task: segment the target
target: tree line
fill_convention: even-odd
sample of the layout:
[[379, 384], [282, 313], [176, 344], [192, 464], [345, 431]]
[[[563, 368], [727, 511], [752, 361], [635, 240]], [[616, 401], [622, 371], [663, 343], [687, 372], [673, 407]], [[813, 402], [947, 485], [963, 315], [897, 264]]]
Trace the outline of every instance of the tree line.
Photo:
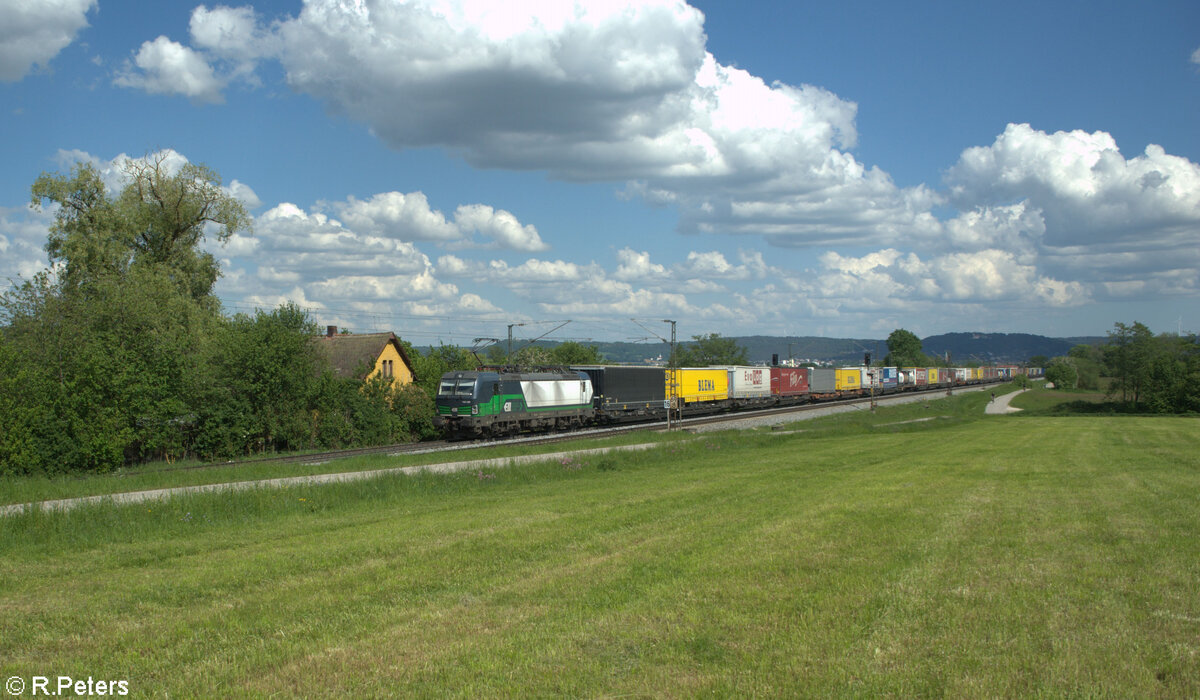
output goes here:
[[[1107, 336], [1107, 342], [1100, 345], [1076, 345], [1064, 356], [1052, 358], [1037, 356], [1029, 358], [1027, 366], [1044, 368], [1046, 379], [1060, 389], [1105, 389], [1107, 398], [1124, 410], [1133, 412], [1172, 413], [1200, 412], [1200, 340], [1196, 335], [1154, 334], [1141, 322], [1128, 324], [1117, 322]], [[887, 340], [889, 352], [883, 361], [886, 366], [926, 366], [930, 359], [922, 353], [919, 337], [904, 329], [896, 329]]]
[[[252, 314], [225, 315], [212, 289], [221, 272], [217, 260], [200, 246], [207, 234], [222, 242], [252, 226], [243, 204], [223, 191], [218, 174], [199, 164], [172, 168], [161, 155], [126, 162], [122, 189], [110, 193], [100, 173], [90, 164], [77, 164], [69, 174], [43, 174], [32, 185], [32, 205], [55, 207], [46, 248], [51, 267], [0, 294], [0, 474], [103, 472], [137, 460], [194, 457], [213, 461], [254, 453], [403, 442], [432, 434], [433, 403], [428, 386], [393, 388], [383, 379], [364, 383], [336, 376], [313, 342], [319, 330], [305, 312], [291, 304]], [[419, 363], [434, 368], [466, 362], [449, 349]]]
[[1099, 346], [1077, 345], [1064, 356], [1050, 359], [1046, 364], [1046, 378], [1060, 388], [1100, 389], [1104, 378], [1108, 378], [1106, 393], [1109, 399], [1124, 409], [1135, 412], [1172, 413], [1200, 412], [1200, 338], [1167, 333], [1156, 335], [1140, 321], [1129, 324], [1118, 322], [1107, 335], [1107, 342]]

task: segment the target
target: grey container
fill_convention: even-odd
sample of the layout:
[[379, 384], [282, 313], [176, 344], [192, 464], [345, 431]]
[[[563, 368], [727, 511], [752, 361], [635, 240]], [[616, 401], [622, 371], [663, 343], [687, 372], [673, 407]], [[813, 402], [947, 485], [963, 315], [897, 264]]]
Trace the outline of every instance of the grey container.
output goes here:
[[811, 393], [832, 393], [836, 392], [836, 371], [833, 369], [812, 369], [810, 376], [810, 380], [809, 389]]

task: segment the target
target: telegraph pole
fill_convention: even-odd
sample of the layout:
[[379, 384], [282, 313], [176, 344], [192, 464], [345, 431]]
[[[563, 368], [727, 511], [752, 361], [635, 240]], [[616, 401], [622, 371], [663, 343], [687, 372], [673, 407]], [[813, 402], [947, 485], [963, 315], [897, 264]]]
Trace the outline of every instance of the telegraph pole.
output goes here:
[[507, 324], [508, 334], [508, 338], [506, 360], [506, 365], [512, 365], [512, 359], [513, 331], [514, 326], [524, 326], [524, 323]]

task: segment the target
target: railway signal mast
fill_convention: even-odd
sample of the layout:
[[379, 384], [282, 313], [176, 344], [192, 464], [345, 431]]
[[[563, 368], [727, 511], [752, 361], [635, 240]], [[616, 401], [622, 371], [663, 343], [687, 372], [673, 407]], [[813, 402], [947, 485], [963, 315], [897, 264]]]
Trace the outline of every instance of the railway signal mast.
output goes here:
[[867, 375], [870, 386], [870, 409], [873, 414], [876, 410], [876, 402], [874, 393], [875, 383], [875, 373], [871, 368], [871, 354], [868, 352], [864, 352], [864, 364], [867, 369]]
[[668, 365], [667, 380], [668, 396], [666, 408], [667, 416], [667, 428], [669, 432], [673, 429], [672, 420], [674, 414], [679, 411], [678, 378], [676, 363], [676, 321], [665, 319], [661, 322], [671, 324], [671, 332], [669, 341], [642, 324], [636, 319], [629, 319], [639, 326], [664, 342], [670, 342], [670, 353], [667, 365]]
[[663, 320], [664, 323], [669, 323], [671, 327], [671, 352], [669, 358], [669, 404], [667, 412], [668, 420], [668, 431], [671, 431], [672, 427], [671, 419], [673, 412], [679, 411], [678, 380], [678, 374], [676, 364], [676, 321], [672, 320]]

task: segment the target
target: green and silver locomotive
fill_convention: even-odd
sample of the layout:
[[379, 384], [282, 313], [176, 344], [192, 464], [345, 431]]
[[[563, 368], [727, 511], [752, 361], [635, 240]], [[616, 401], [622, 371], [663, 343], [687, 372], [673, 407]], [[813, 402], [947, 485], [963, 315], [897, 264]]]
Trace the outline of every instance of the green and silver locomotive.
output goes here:
[[520, 372], [479, 370], [449, 372], [442, 377], [436, 401], [435, 425], [448, 435], [462, 437], [509, 435], [527, 431], [548, 430], [566, 430], [580, 427], [589, 422], [594, 414], [592, 384], [587, 375], [581, 372], [565, 370], [556, 371]]

